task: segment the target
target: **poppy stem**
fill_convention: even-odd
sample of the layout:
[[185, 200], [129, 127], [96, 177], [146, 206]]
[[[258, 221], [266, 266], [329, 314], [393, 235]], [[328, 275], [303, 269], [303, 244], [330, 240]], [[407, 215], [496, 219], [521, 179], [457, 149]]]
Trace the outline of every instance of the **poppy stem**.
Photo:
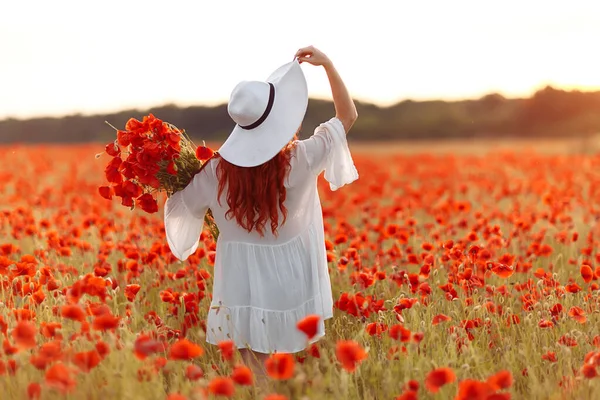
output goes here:
[[119, 130], [107, 121], [104, 121], [105, 123], [111, 127], [116, 131], [117, 131]]

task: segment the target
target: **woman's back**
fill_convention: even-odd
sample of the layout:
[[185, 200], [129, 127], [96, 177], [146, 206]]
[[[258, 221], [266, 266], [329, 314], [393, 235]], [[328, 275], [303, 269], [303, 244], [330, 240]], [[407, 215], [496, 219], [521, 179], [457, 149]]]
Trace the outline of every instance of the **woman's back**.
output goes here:
[[[201, 227], [201, 217], [210, 207], [220, 231], [215, 259], [213, 297], [208, 319], [209, 326], [219, 326], [218, 330], [207, 332], [207, 340], [212, 343], [232, 338], [241, 346], [249, 342], [253, 349], [260, 352], [280, 351], [293, 352], [301, 350], [305, 344], [302, 334], [295, 329], [295, 323], [306, 315], [317, 314], [326, 319], [332, 316], [333, 302], [326, 257], [322, 212], [317, 189], [317, 177], [324, 170], [332, 169], [348, 172], [342, 175], [336, 173], [330, 182], [333, 188], [353, 181], [358, 177], [348, 150], [343, 125], [336, 117], [318, 127], [312, 137], [303, 141], [296, 141], [291, 149], [290, 168], [285, 184], [286, 192], [285, 206], [287, 210], [286, 222], [278, 226], [277, 236], [266, 228], [262, 236], [256, 231], [249, 232], [234, 219], [227, 217], [226, 186], [220, 203], [218, 197], [218, 158], [213, 159], [194, 179], [188, 188], [172, 197], [166, 211], [167, 236], [172, 249], [191, 247], [183, 255], [193, 252], [197, 243], [177, 243], [196, 234], [185, 227], [194, 222]], [[169, 236], [170, 232], [188, 232], [177, 237]]]
[[[217, 187], [218, 183], [217, 175], [218, 163], [223, 161], [217, 158], [205, 169], [211, 176], [207, 177], [215, 188], [212, 196], [213, 198], [210, 207], [220, 231], [220, 241], [234, 241], [264, 245], [271, 244], [280, 244], [290, 240], [307, 228], [316, 198], [316, 175], [312, 174], [308, 168], [306, 156], [303, 143], [297, 142], [290, 149], [286, 150], [291, 152], [289, 173], [284, 182], [286, 194], [284, 205], [287, 211], [284, 223], [283, 214], [279, 211], [279, 224], [276, 235], [269, 229], [265, 229], [262, 235], [256, 230], [249, 232], [243, 227], [238, 224], [235, 218], [227, 218], [226, 215], [229, 210], [229, 205], [225, 200], [228, 187], [224, 187], [224, 192], [219, 200]], [[256, 179], [265, 179], [261, 175]]]

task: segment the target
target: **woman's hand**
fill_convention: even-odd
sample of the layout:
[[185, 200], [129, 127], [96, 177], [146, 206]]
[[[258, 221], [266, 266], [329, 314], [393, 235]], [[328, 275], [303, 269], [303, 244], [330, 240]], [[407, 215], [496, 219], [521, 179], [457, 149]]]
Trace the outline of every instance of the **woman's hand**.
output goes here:
[[300, 63], [307, 62], [313, 65], [318, 66], [324, 66], [331, 63], [329, 59], [324, 53], [312, 46], [307, 46], [309, 47], [302, 48], [297, 51], [295, 55], [295, 59], [297, 57]]
[[341, 122], [346, 133], [350, 130], [358, 116], [355, 105], [346, 88], [339, 74], [327, 56], [323, 52], [311, 46], [297, 50], [296, 56], [300, 62], [307, 62], [316, 66], [323, 66], [327, 74], [330, 83], [334, 105], [336, 112], [336, 116]]

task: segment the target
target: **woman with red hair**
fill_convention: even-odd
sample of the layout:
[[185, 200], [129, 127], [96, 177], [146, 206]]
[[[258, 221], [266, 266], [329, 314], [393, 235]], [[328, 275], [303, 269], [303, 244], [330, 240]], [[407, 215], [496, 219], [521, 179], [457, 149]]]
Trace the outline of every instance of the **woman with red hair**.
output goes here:
[[[297, 329], [296, 323], [308, 315], [321, 316], [317, 333], [309, 342], [314, 342], [325, 334], [324, 321], [333, 316], [333, 302], [326, 255], [322, 211], [317, 188], [317, 178], [323, 171], [332, 191], [358, 178], [345, 136], [357, 118], [356, 108], [340, 76], [327, 56], [312, 46], [298, 50], [293, 61], [277, 69], [266, 81], [243, 81], [234, 88], [228, 104], [228, 111], [236, 125], [225, 143], [185, 189], [171, 196], [165, 205], [165, 227], [169, 246], [176, 257], [183, 261], [197, 249], [205, 212], [210, 208], [220, 232], [217, 243], [214, 270], [213, 297], [207, 320], [207, 342], [214, 344], [232, 339], [247, 363], [255, 369], [271, 352], [294, 353], [305, 349], [309, 343], [305, 335]], [[330, 82], [336, 116], [318, 127], [308, 140], [296, 140], [308, 103], [308, 92], [301, 62], [323, 67]]]

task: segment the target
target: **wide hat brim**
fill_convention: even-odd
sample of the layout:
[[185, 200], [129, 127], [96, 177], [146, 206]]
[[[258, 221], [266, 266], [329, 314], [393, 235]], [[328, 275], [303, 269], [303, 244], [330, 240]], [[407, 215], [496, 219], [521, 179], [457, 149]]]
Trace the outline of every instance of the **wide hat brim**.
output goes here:
[[278, 154], [294, 136], [300, 126], [305, 115], [308, 103], [308, 92], [306, 80], [297, 58], [295, 60], [280, 67], [267, 78], [266, 82], [272, 83], [275, 88], [275, 95], [272, 108], [266, 119], [257, 127], [253, 129], [244, 129], [236, 125], [227, 139], [218, 151], [221, 157], [232, 164], [242, 167], [251, 167], [260, 165], [270, 160]]

